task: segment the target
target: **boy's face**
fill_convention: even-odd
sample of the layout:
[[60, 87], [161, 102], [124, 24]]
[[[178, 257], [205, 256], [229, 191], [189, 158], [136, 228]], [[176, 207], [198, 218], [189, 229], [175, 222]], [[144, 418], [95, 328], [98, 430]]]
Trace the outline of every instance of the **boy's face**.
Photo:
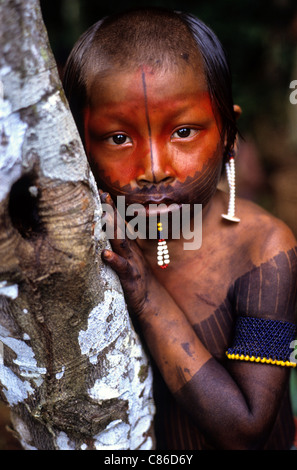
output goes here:
[[111, 196], [125, 195], [127, 204], [136, 203], [146, 204], [159, 202], [184, 204], [195, 203], [206, 204], [214, 193], [221, 173], [223, 145], [220, 133], [218, 117], [214, 115], [204, 76], [201, 72], [194, 73], [190, 67], [168, 71], [153, 71], [147, 66], [136, 71], [128, 72], [111, 73], [97, 80], [92, 87], [90, 105], [85, 111], [85, 142], [87, 154], [98, 185], [101, 189], [110, 192]]

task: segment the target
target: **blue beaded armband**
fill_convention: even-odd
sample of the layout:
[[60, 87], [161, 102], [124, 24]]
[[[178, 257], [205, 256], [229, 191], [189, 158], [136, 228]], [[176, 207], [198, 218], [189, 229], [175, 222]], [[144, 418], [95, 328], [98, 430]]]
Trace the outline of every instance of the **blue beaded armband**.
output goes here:
[[291, 344], [294, 340], [296, 336], [296, 327], [292, 322], [279, 321], [267, 319], [263, 319], [252, 317], [239, 317], [236, 323], [234, 337], [232, 347], [228, 348], [226, 354], [229, 359], [250, 361], [285, 366], [296, 367], [296, 362], [292, 361], [292, 348]]

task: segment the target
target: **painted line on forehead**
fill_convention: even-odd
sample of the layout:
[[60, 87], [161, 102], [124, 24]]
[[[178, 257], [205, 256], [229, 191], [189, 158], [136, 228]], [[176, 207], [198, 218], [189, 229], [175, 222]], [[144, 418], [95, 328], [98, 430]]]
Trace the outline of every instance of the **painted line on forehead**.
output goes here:
[[150, 150], [151, 166], [153, 178], [153, 182], [156, 183], [156, 177], [155, 179], [154, 169], [153, 154], [152, 141], [151, 128], [149, 115], [148, 108], [147, 91], [145, 75], [145, 73], [142, 69], [142, 81], [144, 94], [145, 106], [145, 110], [149, 136]]

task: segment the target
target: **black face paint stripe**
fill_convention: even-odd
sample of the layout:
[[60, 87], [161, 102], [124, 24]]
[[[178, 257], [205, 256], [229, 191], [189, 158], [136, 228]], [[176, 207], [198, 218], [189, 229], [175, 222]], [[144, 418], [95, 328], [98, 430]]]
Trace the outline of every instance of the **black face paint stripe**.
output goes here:
[[114, 198], [118, 195], [125, 195], [127, 204], [136, 203], [145, 204], [148, 198], [159, 197], [161, 193], [164, 198], [170, 199], [174, 202], [188, 204], [198, 203], [205, 204], [210, 200], [216, 189], [219, 179], [221, 169], [209, 167], [209, 169], [206, 164], [201, 171], [196, 172], [193, 177], [188, 176], [184, 182], [177, 181], [173, 184], [147, 185], [140, 189], [133, 189], [130, 183], [122, 187], [118, 181], [112, 181], [101, 169], [100, 176], [96, 177], [98, 186], [103, 190], [109, 192]]
[[144, 71], [142, 71], [142, 81], [144, 93], [145, 106], [145, 110], [147, 123], [149, 136], [150, 150], [151, 166], [153, 178], [153, 182], [156, 183], [156, 180], [154, 172], [153, 152], [152, 143], [151, 128], [149, 114], [148, 109], [147, 90], [146, 84], [145, 75]]

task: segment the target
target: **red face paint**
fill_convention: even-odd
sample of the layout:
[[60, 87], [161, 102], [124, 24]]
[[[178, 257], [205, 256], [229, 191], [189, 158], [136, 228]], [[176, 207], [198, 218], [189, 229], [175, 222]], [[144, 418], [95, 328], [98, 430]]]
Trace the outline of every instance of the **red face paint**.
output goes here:
[[112, 196], [125, 195], [128, 203], [138, 202], [143, 203], [164, 201], [182, 203], [199, 203], [206, 204], [214, 193], [221, 173], [223, 145], [217, 118], [214, 114], [204, 78], [202, 74], [196, 73], [188, 66], [185, 70], [154, 72], [143, 69], [133, 72], [123, 72], [110, 74], [94, 83], [91, 89], [90, 107], [85, 111], [85, 134], [86, 152], [99, 187], [110, 192]]

